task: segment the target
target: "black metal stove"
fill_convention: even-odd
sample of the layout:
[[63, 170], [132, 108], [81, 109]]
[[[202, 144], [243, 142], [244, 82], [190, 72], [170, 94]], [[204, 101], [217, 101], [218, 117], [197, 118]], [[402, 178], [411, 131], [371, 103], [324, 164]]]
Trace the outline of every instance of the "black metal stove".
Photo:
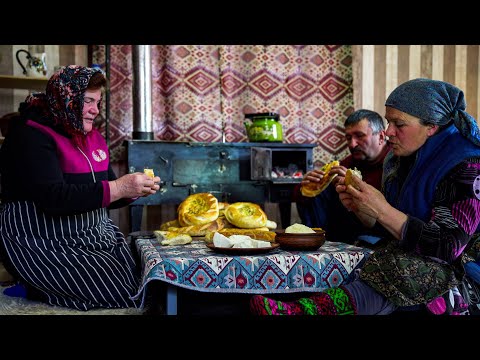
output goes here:
[[157, 205], [170, 203], [179, 204], [190, 194], [202, 192], [211, 192], [221, 201], [232, 203], [240, 201], [245, 201], [263, 204], [267, 201], [279, 203], [282, 225], [288, 227], [290, 220], [290, 210], [293, 189], [301, 180], [305, 172], [313, 169], [312, 155], [315, 144], [251, 143], [205, 143], [171, 142], [144, 140], [129, 140], [127, 144], [129, 172], [141, 171], [145, 168], [152, 168], [162, 181], [160, 191], [155, 195], [139, 199], [130, 205], [131, 231], [140, 231], [142, 211], [144, 205]]

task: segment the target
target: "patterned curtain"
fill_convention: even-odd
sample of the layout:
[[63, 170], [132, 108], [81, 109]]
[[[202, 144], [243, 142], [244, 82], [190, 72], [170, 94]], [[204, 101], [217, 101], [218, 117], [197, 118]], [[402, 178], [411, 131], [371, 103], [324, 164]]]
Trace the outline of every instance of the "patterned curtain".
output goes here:
[[[322, 164], [332, 160], [342, 158], [349, 153], [343, 137], [343, 121], [353, 110], [352, 69], [352, 46], [316, 45], [295, 46], [291, 45], [151, 45], [152, 73], [153, 129], [156, 139], [170, 141], [215, 142], [243, 142], [248, 140], [243, 123], [245, 113], [270, 112], [279, 112], [285, 143], [314, 143], [318, 145], [314, 150], [314, 160]], [[112, 44], [110, 65], [110, 143], [113, 161], [123, 157], [122, 141], [131, 138], [132, 126], [132, 81], [131, 46]], [[104, 64], [104, 46], [93, 46], [93, 63]]]

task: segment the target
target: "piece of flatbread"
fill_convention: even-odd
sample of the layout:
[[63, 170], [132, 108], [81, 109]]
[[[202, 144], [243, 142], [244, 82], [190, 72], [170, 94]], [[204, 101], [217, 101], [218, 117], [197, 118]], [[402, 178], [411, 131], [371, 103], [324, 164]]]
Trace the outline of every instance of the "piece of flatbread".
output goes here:
[[308, 197], [314, 197], [318, 195], [328, 187], [333, 180], [339, 174], [330, 174], [330, 169], [334, 166], [338, 166], [340, 165], [339, 161], [335, 160], [331, 162], [324, 165], [324, 166], [320, 169], [326, 173], [324, 175], [320, 182], [314, 183], [316, 182], [311, 182], [305, 185], [302, 185], [301, 190], [302, 195]]
[[269, 220], [267, 219], [266, 225], [265, 225], [268, 229], [273, 230], [277, 228], [277, 223], [271, 220]]
[[190, 235], [186, 234], [182, 234], [170, 231], [155, 230], [154, 233], [156, 236], [158, 241], [163, 245], [184, 245], [192, 242], [192, 238]]
[[350, 169], [347, 169], [345, 178], [344, 182], [345, 186], [351, 185], [355, 187], [358, 191], [359, 190], [358, 187], [354, 186], [352, 178], [354, 176], [356, 176], [362, 179], [362, 175], [360, 171], [355, 167], [354, 169], [348, 168]]
[[153, 169], [147, 168], [145, 168], [144, 171], [145, 174], [153, 179], [155, 177]]

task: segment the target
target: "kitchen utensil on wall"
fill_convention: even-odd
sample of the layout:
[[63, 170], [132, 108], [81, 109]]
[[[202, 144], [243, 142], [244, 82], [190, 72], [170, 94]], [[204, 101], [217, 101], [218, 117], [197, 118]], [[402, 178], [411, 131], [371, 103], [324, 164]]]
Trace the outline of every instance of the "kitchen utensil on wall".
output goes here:
[[249, 141], [252, 142], [283, 142], [283, 137], [282, 126], [279, 122], [279, 114], [271, 112], [261, 113], [246, 114], [244, 123]]
[[[21, 49], [16, 52], [16, 58], [23, 71], [23, 74], [29, 77], [34, 77], [41, 78], [46, 77], [47, 73], [46, 57], [46, 53], [36, 53], [32, 54], [26, 50]], [[23, 52], [26, 56], [27, 62], [25, 66], [20, 59], [19, 54]]]

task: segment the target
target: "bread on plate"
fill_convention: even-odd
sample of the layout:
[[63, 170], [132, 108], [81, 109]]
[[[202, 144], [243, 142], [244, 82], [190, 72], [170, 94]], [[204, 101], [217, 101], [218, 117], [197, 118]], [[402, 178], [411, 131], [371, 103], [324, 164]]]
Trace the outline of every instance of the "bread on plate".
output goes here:
[[267, 222], [267, 215], [258, 204], [253, 203], [249, 202], [237, 202], [229, 205], [225, 210], [225, 216], [228, 221], [232, 224], [239, 228], [254, 228], [265, 227]]
[[178, 206], [178, 221], [182, 227], [194, 225], [201, 225], [210, 223], [218, 218], [219, 214], [218, 200], [215, 196], [209, 193], [197, 193], [189, 196]]

